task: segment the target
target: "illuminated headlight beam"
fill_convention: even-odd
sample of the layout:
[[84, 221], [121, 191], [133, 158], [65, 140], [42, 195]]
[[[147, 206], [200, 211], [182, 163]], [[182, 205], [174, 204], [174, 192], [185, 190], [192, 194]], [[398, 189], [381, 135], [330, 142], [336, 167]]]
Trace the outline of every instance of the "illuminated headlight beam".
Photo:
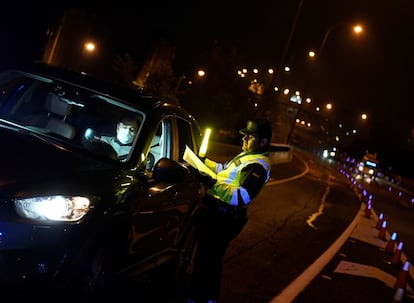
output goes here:
[[45, 222], [56, 221], [64, 221], [71, 222], [79, 220], [90, 210], [90, 201], [88, 198], [79, 196], [69, 196], [55, 195], [57, 196], [33, 197], [34, 198], [16, 199], [14, 202], [17, 213], [22, 217]]

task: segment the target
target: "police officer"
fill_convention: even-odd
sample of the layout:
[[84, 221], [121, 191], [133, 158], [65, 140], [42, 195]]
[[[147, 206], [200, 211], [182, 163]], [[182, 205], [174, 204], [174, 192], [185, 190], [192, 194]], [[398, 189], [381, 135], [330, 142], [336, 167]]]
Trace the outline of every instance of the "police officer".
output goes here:
[[246, 128], [239, 131], [243, 136], [242, 152], [229, 161], [223, 164], [208, 159], [204, 160], [205, 164], [217, 174], [217, 181], [212, 181], [204, 199], [206, 210], [200, 218], [198, 229], [199, 241], [194, 264], [189, 296], [187, 303], [216, 303], [219, 295], [222, 272], [222, 260], [230, 241], [238, 235], [247, 222], [247, 207], [269, 179], [271, 166], [269, 156], [269, 146], [272, 135], [272, 127], [270, 122], [265, 119], [254, 119], [247, 121]]

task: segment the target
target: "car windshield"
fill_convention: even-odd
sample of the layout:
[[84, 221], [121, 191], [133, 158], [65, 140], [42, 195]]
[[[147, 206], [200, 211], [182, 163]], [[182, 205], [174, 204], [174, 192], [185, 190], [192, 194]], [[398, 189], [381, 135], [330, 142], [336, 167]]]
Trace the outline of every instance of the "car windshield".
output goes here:
[[124, 161], [128, 159], [139, 134], [145, 116], [143, 112], [106, 95], [70, 84], [16, 71], [0, 72], [0, 117], [1, 125], [11, 128], [24, 129], [50, 140], [58, 140], [62, 143], [75, 145], [83, 149], [87, 149], [93, 153], [106, 156], [113, 159]]

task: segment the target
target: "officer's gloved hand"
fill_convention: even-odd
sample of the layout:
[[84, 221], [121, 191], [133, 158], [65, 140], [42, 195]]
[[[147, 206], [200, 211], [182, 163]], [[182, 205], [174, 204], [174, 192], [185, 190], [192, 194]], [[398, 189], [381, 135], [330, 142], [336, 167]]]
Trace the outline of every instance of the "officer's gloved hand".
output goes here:
[[199, 171], [198, 174], [199, 179], [201, 183], [202, 183], [209, 188], [213, 186], [216, 182], [217, 180], [208, 175], [204, 173]]
[[200, 182], [204, 184], [206, 186], [210, 188], [211, 187], [216, 183], [216, 179], [213, 178], [208, 175], [207, 174], [200, 171], [190, 165], [188, 165], [188, 169], [189, 169], [191, 173], [195, 174]]

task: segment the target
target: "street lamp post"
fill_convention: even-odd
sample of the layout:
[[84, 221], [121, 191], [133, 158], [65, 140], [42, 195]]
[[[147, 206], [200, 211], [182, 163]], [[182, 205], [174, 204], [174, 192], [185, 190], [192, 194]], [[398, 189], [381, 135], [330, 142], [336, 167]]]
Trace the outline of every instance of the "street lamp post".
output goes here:
[[[331, 33], [335, 30], [334, 29], [338, 28], [344, 25], [349, 25], [349, 23], [337, 23], [332, 26], [326, 31], [320, 46], [318, 51], [317, 54], [320, 58], [326, 44], [326, 42]], [[358, 35], [362, 33], [363, 29], [363, 28], [361, 25], [357, 24], [356, 25], [352, 25], [352, 29], [355, 34]]]
[[[315, 58], [315, 61], [312, 67], [306, 80], [304, 89], [303, 90], [303, 98], [306, 98], [307, 89], [311, 79], [312, 78], [316, 63], [320, 61], [321, 55], [325, 47], [328, 38], [334, 30], [344, 25], [349, 25], [349, 23], [336, 23], [327, 30], [324, 35], [321, 43], [316, 54], [314, 51], [310, 51], [309, 54], [310, 57]], [[300, 112], [301, 105], [299, 105], [296, 111], [295, 116], [290, 127], [286, 140], [287, 145], [289, 143], [296, 121]], [[363, 27], [358, 24], [352, 26], [353, 32], [358, 35], [363, 32]]]

